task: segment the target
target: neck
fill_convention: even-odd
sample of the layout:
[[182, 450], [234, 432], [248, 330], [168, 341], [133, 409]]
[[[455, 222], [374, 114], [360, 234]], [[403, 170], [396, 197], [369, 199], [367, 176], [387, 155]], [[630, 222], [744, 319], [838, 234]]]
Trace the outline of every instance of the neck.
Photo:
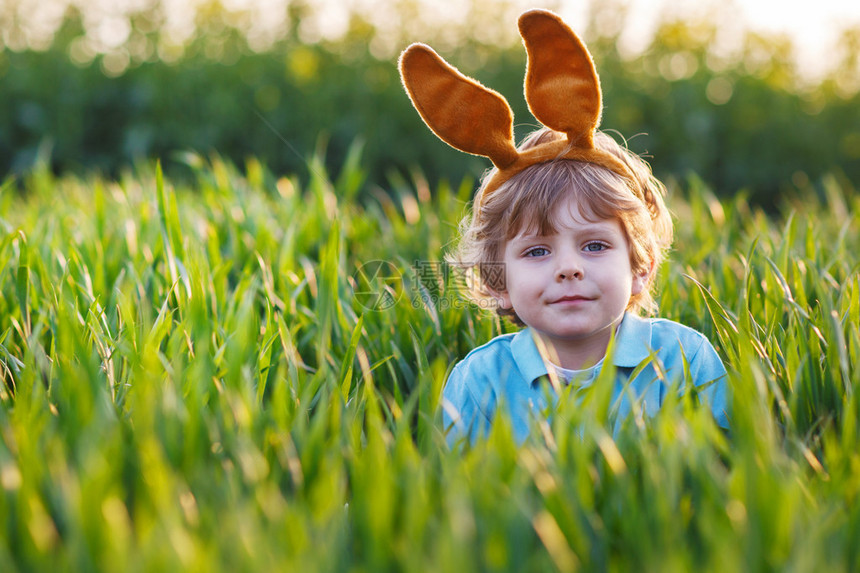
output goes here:
[[582, 370], [595, 365], [605, 357], [611, 337], [618, 327], [619, 322], [602, 331], [584, 339], [553, 339], [536, 332], [534, 334], [536, 344], [541, 354], [553, 364], [569, 370]]

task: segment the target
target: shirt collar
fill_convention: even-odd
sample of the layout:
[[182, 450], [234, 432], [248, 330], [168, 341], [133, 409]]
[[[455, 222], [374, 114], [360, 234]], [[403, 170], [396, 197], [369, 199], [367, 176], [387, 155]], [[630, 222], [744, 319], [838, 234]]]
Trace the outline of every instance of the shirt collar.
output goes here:
[[548, 368], [539, 351], [531, 328], [525, 328], [517, 333], [513, 338], [511, 345], [511, 351], [515, 362], [523, 378], [531, 384], [538, 378], [548, 374]]
[[626, 313], [616, 336], [613, 362], [616, 367], [634, 368], [650, 357], [651, 352], [651, 344], [652, 324], [650, 320], [635, 315], [631, 313]]
[[[615, 352], [612, 360], [615, 367], [634, 368], [650, 356], [651, 322], [630, 313], [626, 313], [618, 330], [615, 341]], [[548, 375], [548, 368], [541, 355], [535, 340], [535, 336], [531, 328], [526, 328], [514, 335], [511, 344], [511, 349], [514, 360], [523, 378], [531, 383], [540, 377]]]

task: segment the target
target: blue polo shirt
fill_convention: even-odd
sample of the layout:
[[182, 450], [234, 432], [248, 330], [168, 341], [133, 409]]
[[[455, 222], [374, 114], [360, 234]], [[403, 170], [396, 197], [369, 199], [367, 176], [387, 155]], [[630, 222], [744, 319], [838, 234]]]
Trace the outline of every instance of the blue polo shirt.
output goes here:
[[[654, 416], [662, 405], [671, 384], [683, 381], [685, 356], [692, 381], [697, 387], [704, 386], [699, 392], [700, 401], [709, 407], [719, 425], [728, 429], [728, 397], [725, 368], [714, 348], [704, 335], [688, 327], [666, 319], [640, 317], [627, 312], [616, 334], [612, 359], [617, 375], [611, 400], [619, 421], [626, 419], [635, 401], [646, 416]], [[488, 430], [500, 403], [505, 404], [516, 441], [520, 444], [528, 436], [531, 419], [545, 409], [547, 396], [555, 396], [548, 382], [549, 369], [554, 367], [542, 358], [531, 329], [527, 328], [519, 332], [499, 336], [471, 352], [453, 368], [443, 391], [442, 402], [444, 428], [451, 428], [447, 438], [451, 444], [464, 435], [473, 441]], [[573, 382], [587, 386], [596, 377], [602, 365], [611, 359], [607, 356], [585, 379]], [[647, 362], [635, 378], [629, 379], [638, 366]], [[655, 366], [662, 369], [663, 377], [658, 376]]]

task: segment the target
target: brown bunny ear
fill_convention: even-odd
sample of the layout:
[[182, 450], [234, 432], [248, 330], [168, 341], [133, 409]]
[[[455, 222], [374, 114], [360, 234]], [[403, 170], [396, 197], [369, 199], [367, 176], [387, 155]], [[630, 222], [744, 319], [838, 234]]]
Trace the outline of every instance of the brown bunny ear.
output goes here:
[[593, 148], [593, 133], [599, 124], [602, 104], [598, 77], [591, 56], [582, 42], [560, 18], [551, 12], [540, 10], [532, 10], [520, 15], [519, 27], [528, 55], [525, 94], [530, 110], [539, 121], [551, 129], [567, 134], [569, 141], [578, 147]]
[[424, 121], [439, 138], [455, 148], [465, 152], [488, 157], [497, 168], [502, 169], [512, 164], [519, 156], [513, 141], [513, 115], [507, 102], [500, 94], [483, 86], [451, 66], [429, 47], [423, 44], [413, 44], [404, 51], [400, 58], [399, 65], [402, 81], [415, 107]]

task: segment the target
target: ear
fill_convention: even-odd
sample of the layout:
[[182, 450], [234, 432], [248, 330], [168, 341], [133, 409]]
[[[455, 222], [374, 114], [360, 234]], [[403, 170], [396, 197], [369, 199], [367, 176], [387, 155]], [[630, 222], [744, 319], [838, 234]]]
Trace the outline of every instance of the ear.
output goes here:
[[638, 295], [647, 289], [647, 286], [655, 270], [654, 260], [651, 260], [648, 270], [642, 271], [638, 273], [634, 273], [632, 282], [631, 295], [634, 296]]
[[450, 65], [428, 46], [421, 44], [412, 44], [400, 56], [399, 67], [403, 83], [412, 102], [424, 121], [438, 137], [456, 149], [469, 153], [488, 157], [497, 168], [502, 169], [516, 161], [518, 154], [513, 139], [513, 114], [506, 100], [496, 92], [467, 77]]
[[497, 291], [490, 289], [488, 289], [492, 295], [496, 300], [499, 307], [506, 310], [512, 310], [512, 304], [510, 294], [506, 291]]
[[519, 27], [528, 55], [528, 61], [525, 88], [525, 96], [532, 113], [540, 122], [554, 130], [567, 134], [569, 141], [579, 147], [593, 149], [593, 134], [599, 123], [602, 105], [599, 81], [591, 56], [582, 42], [566, 24], [555, 14], [542, 10], [530, 10], [519, 18]]

